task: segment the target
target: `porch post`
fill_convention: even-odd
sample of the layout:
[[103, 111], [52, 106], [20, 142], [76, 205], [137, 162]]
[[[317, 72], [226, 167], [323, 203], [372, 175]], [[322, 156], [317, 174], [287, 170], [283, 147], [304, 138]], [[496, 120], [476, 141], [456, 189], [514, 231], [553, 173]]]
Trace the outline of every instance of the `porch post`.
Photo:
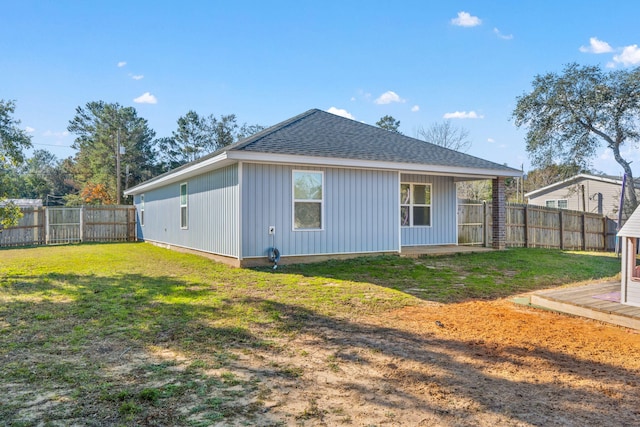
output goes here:
[[506, 210], [505, 185], [505, 181], [504, 177], [498, 177], [492, 180], [492, 230], [493, 234], [492, 245], [494, 249], [502, 250], [506, 248]]

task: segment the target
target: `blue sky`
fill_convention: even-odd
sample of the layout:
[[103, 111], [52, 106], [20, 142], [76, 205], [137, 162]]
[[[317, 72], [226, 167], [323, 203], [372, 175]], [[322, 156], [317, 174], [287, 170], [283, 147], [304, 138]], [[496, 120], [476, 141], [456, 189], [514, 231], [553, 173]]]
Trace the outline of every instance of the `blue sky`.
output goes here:
[[[568, 63], [596, 64], [616, 70], [640, 65], [639, 2], [635, 1], [498, 1], [270, 1], [108, 1], [2, 1], [0, 20], [0, 99], [14, 99], [18, 103], [15, 116], [32, 135], [35, 148], [45, 148], [60, 158], [73, 155], [73, 137], [65, 131], [77, 107], [99, 100], [135, 107], [160, 137], [170, 135], [178, 118], [192, 109], [203, 115], [236, 114], [240, 123], [272, 125], [312, 108], [335, 111], [371, 125], [387, 113], [401, 121], [401, 132], [414, 137], [416, 129], [450, 117], [454, 124], [468, 129], [472, 143], [468, 153], [514, 167], [531, 169], [524, 142], [525, 130], [516, 128], [510, 119], [517, 97], [529, 89], [535, 75], [560, 70]], [[592, 165], [605, 173], [620, 174], [620, 169], [604, 148]], [[638, 149], [626, 153], [636, 166], [640, 164]]]

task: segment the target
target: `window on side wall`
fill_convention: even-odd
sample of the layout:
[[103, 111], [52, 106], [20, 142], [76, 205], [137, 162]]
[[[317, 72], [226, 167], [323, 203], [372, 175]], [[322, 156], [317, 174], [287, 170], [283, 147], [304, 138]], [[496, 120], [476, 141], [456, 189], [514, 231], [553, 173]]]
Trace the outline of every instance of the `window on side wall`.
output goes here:
[[321, 230], [323, 227], [323, 218], [324, 174], [320, 171], [299, 171], [293, 170], [293, 230]]
[[143, 226], [144, 226], [144, 222], [145, 202], [145, 198], [143, 193], [140, 197], [140, 225]]
[[545, 203], [546, 207], [553, 208], [567, 209], [568, 207], [568, 200], [566, 199], [550, 199], [545, 201]]
[[401, 226], [406, 227], [412, 227], [431, 226], [431, 184], [423, 184], [401, 183], [401, 189], [400, 214]]
[[188, 200], [187, 183], [180, 184], [180, 223], [181, 229], [188, 229]]

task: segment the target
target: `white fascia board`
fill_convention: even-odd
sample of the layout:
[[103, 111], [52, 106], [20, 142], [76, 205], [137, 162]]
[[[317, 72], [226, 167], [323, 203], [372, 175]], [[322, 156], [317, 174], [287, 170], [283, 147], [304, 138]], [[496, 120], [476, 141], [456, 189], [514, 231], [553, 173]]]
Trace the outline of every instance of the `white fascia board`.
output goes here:
[[396, 170], [406, 172], [426, 173], [447, 176], [463, 177], [479, 179], [487, 179], [499, 176], [506, 177], [519, 177], [523, 174], [518, 170], [505, 170], [448, 166], [379, 161], [324, 157], [316, 157], [242, 151], [231, 151], [227, 153], [229, 159], [239, 161], [247, 161], [263, 163], [304, 164], [331, 167]]
[[227, 152], [224, 152], [219, 155], [183, 168], [176, 169], [175, 171], [167, 173], [149, 181], [140, 184], [125, 191], [124, 195], [133, 195], [138, 194], [164, 186], [173, 183], [185, 180], [191, 177], [199, 175], [205, 172], [215, 170], [235, 162], [228, 160]]

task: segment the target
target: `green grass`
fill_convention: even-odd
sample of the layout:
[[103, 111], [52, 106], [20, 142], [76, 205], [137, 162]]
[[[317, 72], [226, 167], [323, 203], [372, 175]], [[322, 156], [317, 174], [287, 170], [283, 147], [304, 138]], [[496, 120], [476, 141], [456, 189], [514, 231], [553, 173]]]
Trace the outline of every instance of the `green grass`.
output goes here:
[[490, 299], [504, 297], [519, 293], [593, 279], [610, 278], [617, 275], [620, 269], [620, 261], [614, 254], [574, 252], [545, 249], [528, 249], [520, 248], [501, 251], [461, 254], [442, 257], [426, 257], [414, 259], [393, 256], [369, 258], [285, 267], [282, 272], [300, 274], [310, 277], [320, 277], [371, 283], [376, 285], [410, 294], [423, 299], [446, 303], [459, 302], [470, 299]]
[[[199, 257], [165, 250], [146, 244], [107, 244], [0, 250], [0, 417], [7, 425], [82, 424], [85, 419], [107, 420], [104, 425], [177, 424], [205, 425], [230, 418], [249, 425], [262, 414], [259, 396], [267, 393], [259, 378], [248, 376], [238, 369], [242, 353], [286, 351], [281, 342], [320, 323], [330, 325], [379, 313], [428, 300], [452, 303], [474, 298], [499, 298], [521, 292], [573, 282], [614, 276], [619, 270], [619, 260], [611, 255], [527, 249], [433, 258], [410, 259], [391, 256], [280, 267], [276, 272], [270, 269], [233, 269]], [[292, 382], [305, 377], [305, 369], [288, 364], [271, 367], [273, 374]], [[313, 403], [299, 418], [305, 419], [317, 416]], [[176, 357], [160, 357], [161, 351], [168, 351]], [[48, 404], [32, 405], [43, 400]]]

